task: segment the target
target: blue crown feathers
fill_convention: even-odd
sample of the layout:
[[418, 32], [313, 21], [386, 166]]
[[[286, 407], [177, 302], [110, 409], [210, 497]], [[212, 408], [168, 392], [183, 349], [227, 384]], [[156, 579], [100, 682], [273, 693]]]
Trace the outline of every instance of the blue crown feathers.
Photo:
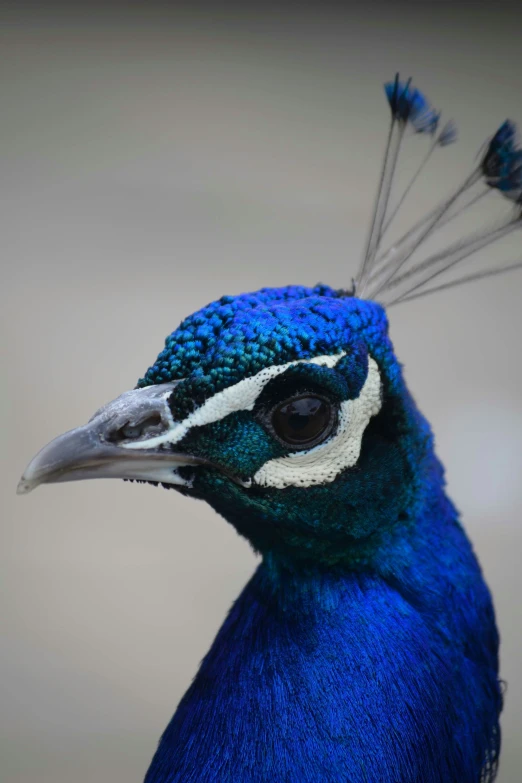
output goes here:
[[[433, 109], [425, 95], [412, 85], [411, 78], [404, 83], [397, 74], [394, 80], [385, 84], [384, 91], [392, 114], [376, 200], [365, 253], [354, 285], [357, 296], [377, 300], [387, 306], [475, 280], [522, 268], [522, 260], [506, 265], [492, 267], [430, 288], [425, 288], [431, 281], [458, 265], [461, 261], [512, 232], [522, 227], [522, 151], [515, 123], [507, 119], [486, 144], [479, 157], [479, 162], [461, 184], [411, 227], [387, 249], [382, 249], [382, 240], [399, 212], [404, 202], [437, 148], [444, 148], [457, 140], [457, 126], [450, 119], [437, 134], [442, 113]], [[492, 191], [496, 191], [513, 203], [508, 216], [481, 231], [467, 235], [436, 253], [415, 261], [415, 255], [438, 230], [470, 209]], [[390, 197], [401, 146], [408, 131], [429, 136], [430, 143], [423, 159], [402, 193], [390, 208]]]

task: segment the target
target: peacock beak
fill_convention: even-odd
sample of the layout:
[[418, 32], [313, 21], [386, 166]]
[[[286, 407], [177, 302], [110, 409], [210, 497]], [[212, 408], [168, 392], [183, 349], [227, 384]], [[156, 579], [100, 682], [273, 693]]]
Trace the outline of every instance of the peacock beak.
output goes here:
[[154, 448], [136, 448], [140, 442], [148, 440], [172, 428], [174, 424], [167, 400], [178, 382], [174, 382], [126, 392], [97, 411], [87, 424], [60, 435], [43, 448], [29, 463], [17, 487], [18, 494], [26, 494], [41, 484], [96, 478], [116, 478], [145, 480], [190, 487], [190, 482], [178, 473], [179, 467], [205, 464], [205, 460], [177, 452], [166, 443]]

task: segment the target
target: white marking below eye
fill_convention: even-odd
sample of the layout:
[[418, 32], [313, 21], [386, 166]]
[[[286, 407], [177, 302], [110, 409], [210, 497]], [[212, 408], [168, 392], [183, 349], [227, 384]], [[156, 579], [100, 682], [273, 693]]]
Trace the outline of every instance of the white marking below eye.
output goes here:
[[167, 431], [153, 438], [120, 444], [123, 448], [134, 449], [153, 449], [165, 443], [174, 444], [180, 441], [192, 427], [203, 426], [220, 420], [234, 412], [244, 410], [252, 410], [260, 394], [266, 385], [275, 377], [286, 371], [289, 367], [302, 363], [314, 364], [333, 368], [341, 358], [346, 355], [344, 351], [334, 355], [324, 355], [308, 359], [298, 360], [265, 368], [253, 376], [245, 379], [217, 393], [207, 400], [184, 420], [180, 422], [173, 422]]
[[369, 355], [368, 374], [358, 398], [341, 402], [339, 413], [339, 423], [336, 433], [327, 441], [307, 451], [295, 452], [284, 457], [273, 459], [264, 464], [254, 476], [254, 482], [261, 486], [280, 488], [291, 486], [308, 487], [332, 482], [340, 472], [356, 464], [360, 454], [363, 434], [372, 416], [376, 415], [381, 407], [381, 382], [377, 363]]

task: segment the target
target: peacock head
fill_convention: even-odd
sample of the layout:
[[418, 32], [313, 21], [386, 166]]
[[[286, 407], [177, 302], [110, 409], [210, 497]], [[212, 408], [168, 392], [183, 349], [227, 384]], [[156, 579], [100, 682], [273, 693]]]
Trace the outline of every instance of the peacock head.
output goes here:
[[[188, 318], [167, 339], [164, 349], [136, 387], [99, 410], [86, 425], [61, 436], [42, 450], [28, 466], [18, 488], [23, 493], [42, 483], [101, 477], [115, 477], [152, 482], [206, 500], [260, 551], [330, 563], [350, 555], [355, 562], [363, 562], [365, 542], [375, 542], [400, 520], [414, 519], [431, 480], [441, 481], [439, 465], [433, 458], [430, 428], [417, 411], [406, 388], [389, 339], [384, 305], [391, 305], [468, 281], [521, 268], [522, 262], [488, 269], [433, 287], [430, 282], [482, 248], [522, 227], [522, 150], [514, 123], [508, 120], [493, 134], [467, 179], [385, 250], [381, 243], [429, 157], [457, 139], [453, 121], [438, 130], [440, 115], [417, 89], [397, 77], [384, 86], [392, 120], [367, 246], [357, 277], [356, 292], [337, 291], [322, 285], [311, 288], [292, 286], [219, 299]], [[508, 217], [418, 260], [415, 255], [446, 223], [455, 220], [491, 191], [501, 195], [510, 205]], [[428, 138], [428, 151], [410, 182], [392, 207], [389, 202], [399, 151], [406, 136], [419, 134]]]
[[42, 450], [29, 465], [20, 483], [20, 491], [27, 491], [41, 483], [103, 477], [115, 477], [147, 481], [208, 501], [262, 552], [274, 551], [306, 558], [318, 556], [333, 560], [353, 541], [364, 538], [407, 513], [416, 490], [416, 467], [430, 448], [428, 430], [409, 397], [389, 339], [385, 310], [379, 305], [321, 285], [312, 289], [294, 286], [222, 298], [189, 317], [166, 339], [165, 348], [135, 388], [100, 409], [86, 425], [58, 437]]

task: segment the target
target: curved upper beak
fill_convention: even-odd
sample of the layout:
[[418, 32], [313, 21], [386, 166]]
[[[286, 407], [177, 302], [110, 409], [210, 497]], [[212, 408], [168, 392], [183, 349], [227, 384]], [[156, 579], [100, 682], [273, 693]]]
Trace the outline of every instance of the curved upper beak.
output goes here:
[[146, 441], [173, 428], [174, 424], [168, 403], [168, 399], [178, 381], [130, 391], [123, 394], [97, 411], [87, 424], [60, 435], [43, 448], [29, 463], [17, 487], [18, 494], [25, 494], [43, 483], [51, 483], [94, 478], [119, 478], [145, 480], [185, 486], [190, 486], [190, 482], [178, 473], [178, 467], [205, 464], [205, 460], [177, 452], [167, 442], [156, 448], [132, 448], [142, 441]]

